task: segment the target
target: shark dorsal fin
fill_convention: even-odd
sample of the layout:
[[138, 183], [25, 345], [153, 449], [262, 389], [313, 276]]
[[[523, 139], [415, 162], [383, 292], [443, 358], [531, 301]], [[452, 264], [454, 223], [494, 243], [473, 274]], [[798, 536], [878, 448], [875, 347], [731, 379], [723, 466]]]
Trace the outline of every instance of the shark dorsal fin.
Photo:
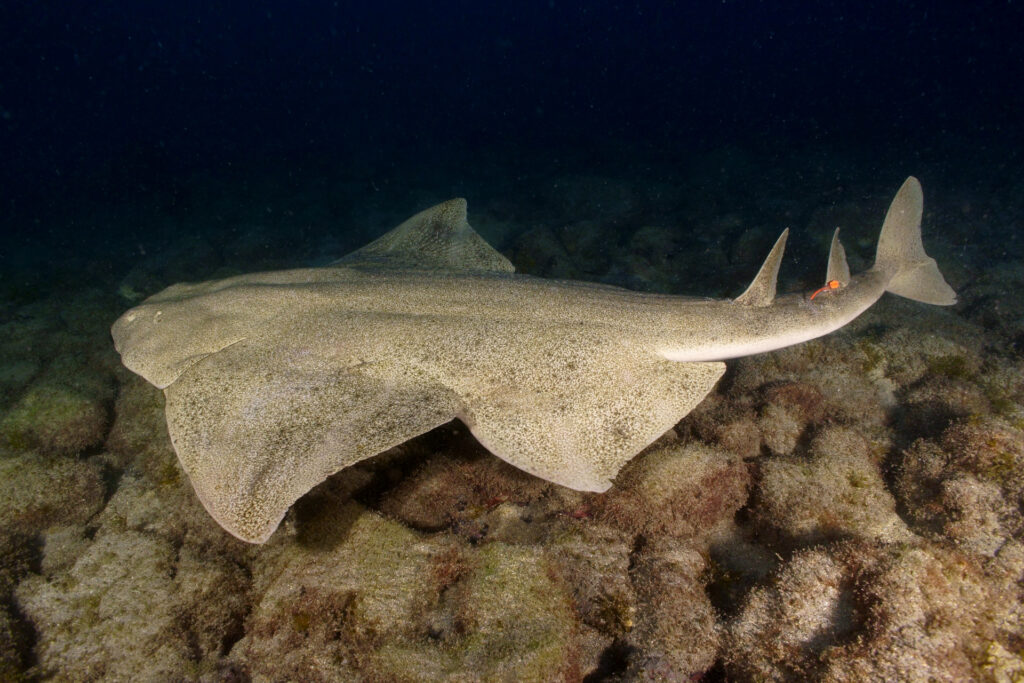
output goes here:
[[414, 215], [376, 240], [336, 261], [332, 265], [459, 271], [513, 273], [515, 268], [512, 263], [491, 246], [472, 229], [467, 220], [467, 201], [461, 197], [431, 207]]
[[753, 281], [744, 293], [735, 299], [736, 303], [749, 306], [769, 306], [775, 298], [777, 278], [789, 230], [786, 228], [776, 242]]
[[839, 228], [836, 228], [832, 241], [830, 251], [826, 277], [826, 282], [831, 282], [836, 281], [842, 286], [848, 286], [851, 277], [848, 263], [846, 258], [845, 251], [839, 239]]

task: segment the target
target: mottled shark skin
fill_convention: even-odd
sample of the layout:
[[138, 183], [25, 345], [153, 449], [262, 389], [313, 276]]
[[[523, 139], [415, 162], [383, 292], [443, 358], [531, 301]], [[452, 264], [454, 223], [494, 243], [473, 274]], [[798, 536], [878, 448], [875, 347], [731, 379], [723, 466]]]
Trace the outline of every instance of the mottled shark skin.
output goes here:
[[454, 199], [417, 214], [376, 241], [327, 267], [256, 273], [202, 283], [173, 285], [126, 312], [111, 328], [124, 365], [165, 391], [167, 421], [173, 446], [202, 503], [218, 523], [238, 538], [255, 543], [265, 542], [297, 499], [329, 475], [458, 417], [487, 449], [515, 466], [557, 484], [584, 491], [605, 491], [622, 466], [700, 403], [724, 372], [722, 360], [784, 347], [824, 335], [848, 323], [888, 291], [939, 306], [955, 303], [955, 296], [920, 243], [921, 187], [910, 177], [894, 199], [883, 226], [875, 266], [852, 278], [836, 234], [827, 271], [833, 286], [812, 299], [805, 294], [774, 296], [786, 236], [784, 232], [748, 290], [735, 300], [711, 300], [635, 292], [608, 286], [517, 275], [510, 262], [484, 242], [467, 223], [465, 200]]

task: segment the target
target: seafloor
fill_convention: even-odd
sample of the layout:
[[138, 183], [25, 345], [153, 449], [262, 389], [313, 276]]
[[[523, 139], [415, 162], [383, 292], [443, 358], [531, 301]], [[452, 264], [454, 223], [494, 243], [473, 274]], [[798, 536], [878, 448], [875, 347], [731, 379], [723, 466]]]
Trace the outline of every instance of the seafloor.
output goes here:
[[[191, 175], [172, 183], [131, 170], [96, 181], [105, 191], [66, 199], [57, 209], [21, 208], [18, 227], [70, 235], [65, 242], [11, 244], [0, 293], [0, 680], [362, 680], [369, 681], [1024, 680], [1024, 296], [1019, 234], [1024, 208], [1024, 178], [975, 152], [868, 159], [868, 152], [807, 148], [762, 155], [735, 146], [694, 154], [685, 165], [658, 155], [627, 162], [628, 149], [531, 158], [511, 146], [463, 156], [325, 162], [296, 170], [280, 164]], [[267, 545], [250, 546], [229, 536], [202, 510], [167, 441], [161, 392], [121, 367], [107, 330], [128, 306], [174, 282], [331, 261], [434, 202], [466, 194], [473, 226], [528, 274], [608, 282], [642, 290], [732, 297], [742, 291], [782, 227], [792, 228], [779, 288], [806, 291], [821, 286], [832, 229], [840, 225], [854, 272], [869, 266], [881, 220], [893, 192], [910, 173], [922, 178], [926, 199], [924, 242], [961, 299], [953, 308], [932, 307], [888, 296], [855, 322], [832, 336], [773, 353], [731, 361], [726, 376], [700, 407], [628, 465], [607, 494], [581, 494], [521, 473], [489, 454], [456, 422], [331, 477], [297, 503]]]

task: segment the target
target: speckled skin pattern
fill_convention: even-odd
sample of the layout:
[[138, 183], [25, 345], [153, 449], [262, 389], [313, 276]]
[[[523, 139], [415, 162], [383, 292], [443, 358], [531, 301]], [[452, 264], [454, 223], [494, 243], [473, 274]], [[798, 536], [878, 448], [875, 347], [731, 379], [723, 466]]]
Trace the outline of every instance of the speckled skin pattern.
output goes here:
[[[265, 542], [293, 502], [332, 473], [458, 417], [485, 447], [514, 466], [576, 490], [603, 491], [626, 462], [687, 414], [707, 395], [724, 371], [722, 359], [771, 350], [823, 335], [849, 322], [880, 297], [899, 268], [890, 265], [855, 276], [847, 286], [810, 300], [806, 295], [791, 295], [752, 304], [639, 293], [612, 287], [515, 275], [507, 261], [483, 242], [465, 222], [465, 201], [453, 200], [413, 217], [383, 238], [331, 267], [250, 274], [212, 282], [173, 285], [122, 315], [111, 331], [125, 365], [165, 391], [167, 420], [173, 445], [204, 506], [225, 529], [247, 542]], [[412, 268], [406, 242], [422, 255], [427, 268]]]

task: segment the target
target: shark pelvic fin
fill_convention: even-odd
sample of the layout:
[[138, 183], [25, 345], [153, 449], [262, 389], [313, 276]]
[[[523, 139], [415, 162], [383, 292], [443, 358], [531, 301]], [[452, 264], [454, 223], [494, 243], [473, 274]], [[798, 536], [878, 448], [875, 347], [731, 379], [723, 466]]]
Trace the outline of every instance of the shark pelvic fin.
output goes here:
[[844, 286], [848, 285], [851, 277], [849, 267], [844, 249], [839, 239], [839, 228], [837, 228], [834, 233], [831, 245], [827, 270], [826, 282], [838, 282], [840, 286]]
[[776, 292], [777, 278], [789, 231], [788, 227], [782, 233], [771, 250], [756, 276], [746, 291], [734, 300], [737, 304], [762, 307], [770, 305], [774, 300]]

